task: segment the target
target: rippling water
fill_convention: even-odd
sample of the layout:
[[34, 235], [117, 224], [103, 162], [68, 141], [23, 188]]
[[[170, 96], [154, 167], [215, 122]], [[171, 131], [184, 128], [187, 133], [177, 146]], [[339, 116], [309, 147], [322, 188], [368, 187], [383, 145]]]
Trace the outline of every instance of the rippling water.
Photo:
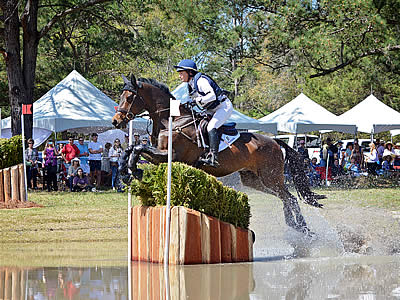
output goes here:
[[[91, 267], [85, 266], [85, 262], [79, 261], [82, 267], [46, 267], [46, 258], [43, 258], [43, 267], [22, 268], [5, 266], [0, 268], [0, 299], [128, 299], [130, 294], [132, 300], [139, 299], [359, 299], [363, 300], [382, 299], [400, 299], [400, 257], [396, 255], [383, 255], [381, 243], [373, 239], [370, 244], [374, 251], [371, 255], [362, 255], [349, 251], [348, 241], [344, 241], [342, 233], [337, 232], [339, 225], [348, 228], [350, 233], [357, 232], [357, 226], [351, 222], [347, 224], [341, 224], [343, 211], [337, 211], [336, 224], [332, 224], [333, 218], [325, 218], [320, 210], [302, 205], [302, 210], [311, 229], [316, 235], [311, 239], [303, 236], [287, 227], [284, 222], [282, 205], [276, 197], [260, 195], [251, 196], [252, 215], [251, 226], [256, 235], [254, 250], [255, 261], [251, 263], [183, 266], [170, 266], [167, 278], [162, 265], [143, 263], [134, 263], [130, 266], [119, 258], [114, 258], [117, 267], [105, 267], [104, 261], [96, 261], [96, 257], [90, 263]], [[365, 223], [372, 227], [374, 220], [365, 216], [363, 209], [349, 208], [349, 213], [356, 218], [365, 218]], [[379, 226], [377, 236], [382, 231]], [[127, 280], [130, 273], [132, 280]], [[393, 240], [399, 238], [391, 236]]]

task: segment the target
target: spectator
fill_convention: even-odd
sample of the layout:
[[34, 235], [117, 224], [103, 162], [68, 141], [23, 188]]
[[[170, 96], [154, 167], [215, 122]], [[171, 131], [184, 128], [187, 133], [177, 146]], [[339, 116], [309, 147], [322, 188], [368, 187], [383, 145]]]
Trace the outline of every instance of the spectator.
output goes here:
[[73, 180], [77, 173], [77, 171], [80, 167], [80, 161], [76, 156], [71, 162], [71, 166], [69, 167], [67, 177], [68, 181], [68, 185], [70, 189], [71, 193], [73, 189]]
[[129, 135], [127, 134], [125, 134], [124, 139], [124, 144], [123, 142], [121, 146], [123, 150], [126, 150], [128, 148], [129, 144]]
[[348, 172], [350, 172], [351, 177], [359, 177], [361, 174], [361, 169], [359, 165], [354, 157], [351, 157], [350, 164], [349, 162], [346, 166], [346, 170], [347, 168]]
[[[389, 177], [390, 175], [391, 170], [393, 170], [393, 168], [392, 161], [394, 156], [395, 158], [395, 154], [388, 149], [385, 149], [382, 156], [383, 161], [382, 166], [383, 174], [385, 177]], [[387, 145], [386, 146], [387, 148]]]
[[308, 159], [309, 160], [308, 150], [305, 147], [305, 142], [304, 140], [300, 140], [299, 142], [299, 146], [297, 150], [302, 158], [304, 160]]
[[343, 149], [343, 142], [340, 140], [338, 140], [335, 145], [337, 149], [337, 157], [339, 161], [339, 166], [340, 164], [343, 168], [344, 162], [344, 153], [345, 149]]
[[373, 175], [377, 175], [377, 171], [376, 173], [377, 167], [378, 161], [379, 161], [376, 148], [375, 149], [375, 145], [372, 141], [369, 145], [370, 147], [370, 152], [368, 155], [367, 164], [367, 168], [368, 174]]
[[332, 146], [332, 142], [331, 138], [328, 137], [320, 152], [320, 166], [322, 167], [326, 167], [328, 163], [328, 159], [329, 161], [329, 167], [333, 166], [333, 164], [335, 153], [337, 156], [337, 149], [333, 144]]
[[400, 143], [396, 143], [394, 147], [395, 158], [394, 159], [393, 165], [397, 167], [398, 166], [400, 166]]
[[[385, 144], [385, 148], [384, 153], [388, 151], [385, 150], [387, 150], [393, 154], [395, 154], [395, 152], [393, 148], [393, 144], [391, 142], [388, 142]], [[382, 157], [382, 159], [384, 155], [383, 153]]]
[[144, 136], [142, 139], [142, 145], [145, 145], [143, 146], [149, 145], [149, 142], [148, 137]]
[[80, 152], [78, 148], [74, 143], [74, 139], [71, 135], [68, 140], [69, 140], [69, 143], [64, 146], [61, 151], [61, 154], [64, 160], [65, 168], [68, 170], [71, 165], [72, 158], [79, 157]]
[[358, 142], [358, 139], [355, 139], [354, 142], [353, 148], [351, 156], [355, 158], [355, 162], [357, 163], [360, 168], [362, 168], [364, 163], [363, 151]]
[[320, 175], [317, 171], [316, 168], [318, 167], [317, 162], [317, 158], [313, 158], [311, 161], [308, 159], [305, 160], [306, 164], [306, 173], [309, 179], [310, 185], [311, 186], [315, 186], [320, 184]]
[[118, 183], [118, 175], [119, 160], [122, 155], [123, 150], [120, 144], [120, 140], [119, 139], [115, 139], [113, 147], [111, 148], [109, 153], [110, 159], [110, 166], [112, 174], [112, 186], [113, 190], [117, 190], [116, 189], [120, 190]]
[[52, 141], [48, 141], [44, 150], [43, 153], [44, 164], [46, 169], [46, 173], [47, 189], [49, 193], [52, 190], [56, 191], [58, 190], [57, 181], [57, 158], [58, 152], [54, 146], [53, 142]]
[[89, 191], [91, 188], [88, 178], [84, 173], [82, 168], [78, 168], [77, 170], [77, 174], [74, 178], [73, 183], [73, 191], [77, 192], [80, 191]]
[[101, 161], [103, 149], [102, 145], [97, 141], [98, 137], [97, 133], [93, 133], [92, 136], [92, 141], [88, 144], [89, 156], [90, 178], [92, 184], [94, 185], [94, 181], [96, 181], [96, 188], [98, 189], [100, 188], [101, 180]]
[[32, 179], [33, 181], [33, 189], [37, 189], [38, 162], [39, 158], [39, 157], [37, 149], [33, 149], [34, 141], [32, 138], [28, 139], [28, 147], [25, 151], [26, 166], [27, 178], [27, 185], [28, 189], [32, 189]]
[[332, 167], [332, 175], [333, 179], [337, 179], [345, 174], [344, 168], [339, 164], [339, 159], [335, 158], [337, 159], [334, 159], [334, 165]]
[[137, 132], [135, 132], [134, 135], [134, 139], [133, 144], [134, 146], [139, 145], [140, 145], [140, 134]]
[[382, 139], [382, 141], [380, 141], [380, 145], [376, 148], [377, 152], [377, 156], [378, 158], [379, 164], [382, 165], [383, 159], [383, 153], [385, 149], [385, 143]]
[[109, 154], [111, 146], [112, 146], [111, 143], [107, 142], [104, 147], [103, 154], [102, 152], [101, 170], [105, 172], [105, 173], [109, 173], [111, 172], [110, 165], [110, 158]]
[[80, 152], [79, 156], [80, 160], [80, 165], [83, 170], [83, 171], [85, 174], [89, 174], [90, 172], [90, 170], [88, 160], [89, 152], [88, 147], [84, 142], [84, 137], [79, 137], [77, 146]]
[[345, 153], [344, 151], [344, 156], [343, 160], [344, 160], [343, 166], [346, 166], [346, 164], [350, 163], [350, 159], [353, 151], [353, 144], [352, 142], [348, 142], [346, 146]]

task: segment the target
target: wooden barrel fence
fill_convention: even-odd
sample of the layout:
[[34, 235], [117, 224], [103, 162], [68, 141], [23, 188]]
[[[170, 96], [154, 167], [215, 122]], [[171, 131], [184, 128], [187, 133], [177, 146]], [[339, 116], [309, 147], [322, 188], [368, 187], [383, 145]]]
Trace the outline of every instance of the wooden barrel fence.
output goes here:
[[25, 182], [23, 164], [20, 164], [15, 166], [7, 168], [0, 170], [0, 203], [20, 202], [26, 200]]
[[26, 290], [27, 273], [24, 269], [9, 267], [0, 267], [0, 299], [27, 299]]
[[[250, 230], [243, 229], [204, 214], [197, 211], [180, 206], [176, 206], [171, 209], [170, 243], [169, 258], [169, 263], [178, 265], [191, 264], [207, 264], [241, 262], [248, 262], [253, 260], [253, 236]], [[131, 239], [132, 247], [132, 261], [144, 261], [158, 263], [164, 262], [164, 243], [166, 216], [166, 207], [158, 207], [136, 206], [132, 208], [132, 235]]]

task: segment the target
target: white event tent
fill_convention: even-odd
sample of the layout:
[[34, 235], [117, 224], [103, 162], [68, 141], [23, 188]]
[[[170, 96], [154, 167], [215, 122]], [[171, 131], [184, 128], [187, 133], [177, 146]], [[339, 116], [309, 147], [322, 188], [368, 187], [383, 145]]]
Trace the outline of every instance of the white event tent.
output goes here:
[[[277, 135], [277, 125], [275, 122], [271, 123], [258, 120], [254, 119], [239, 112], [234, 109], [231, 116], [227, 122], [236, 122], [236, 128], [239, 129], [257, 130], [274, 134]], [[175, 90], [171, 92], [176, 98], [182, 102], [180, 103], [185, 103], [190, 100], [188, 93], [187, 83], [181, 83]]]
[[[115, 108], [118, 104], [112, 100], [98, 89], [80, 74], [74, 70], [65, 78], [50, 90], [33, 104], [33, 122], [35, 145], [36, 147], [36, 140], [40, 135], [43, 140], [43, 133], [47, 137], [53, 132], [59, 132], [70, 129], [85, 128], [102, 127], [112, 127], [111, 120], [115, 113]], [[147, 126], [147, 120], [140, 118], [134, 121], [134, 128], [145, 130]], [[5, 134], [11, 130], [11, 119], [7, 118], [2, 121], [2, 128]]]
[[339, 119], [347, 124], [354, 123], [358, 126], [358, 131], [373, 134], [391, 130], [396, 129], [400, 129], [400, 113], [378, 100], [375, 96], [371, 94], [371, 95], [355, 106], [348, 111], [339, 116]]
[[296, 98], [270, 114], [259, 119], [266, 122], [277, 122], [279, 131], [296, 134], [301, 133], [305, 133], [313, 131], [317, 131], [330, 130], [354, 134], [356, 133], [357, 129], [354, 124], [344, 123], [339, 120], [338, 117], [307, 97], [305, 94], [301, 93]]

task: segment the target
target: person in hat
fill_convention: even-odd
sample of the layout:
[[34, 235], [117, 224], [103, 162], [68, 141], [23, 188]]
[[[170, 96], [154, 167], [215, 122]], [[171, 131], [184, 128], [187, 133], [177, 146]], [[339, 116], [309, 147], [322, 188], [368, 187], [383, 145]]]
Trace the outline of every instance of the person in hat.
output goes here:
[[[382, 166], [383, 174], [385, 177], [389, 177], [390, 175], [391, 170], [393, 170], [393, 164], [392, 162], [395, 157], [395, 156], [394, 152], [386, 148], [383, 153], [382, 157], [383, 161]], [[389, 144], [388, 142], [385, 147], [387, 147], [387, 144]]]
[[299, 146], [297, 150], [301, 156], [303, 160], [304, 161], [308, 159], [309, 160], [308, 150], [305, 147], [305, 140], [300, 140], [299, 142]]
[[192, 100], [191, 103], [196, 103], [199, 107], [204, 109], [207, 113], [213, 115], [207, 127], [209, 139], [210, 150], [206, 158], [199, 161], [207, 166], [218, 167], [218, 154], [219, 142], [217, 129], [225, 123], [231, 115], [233, 110], [233, 106], [227, 95], [227, 93], [219, 87], [217, 83], [209, 76], [198, 71], [196, 63], [193, 60], [185, 59], [180, 61], [178, 65], [174, 66], [176, 69], [182, 82], [187, 82], [189, 95]]
[[103, 148], [101, 143], [98, 142], [98, 135], [97, 133], [93, 133], [91, 137], [93, 141], [89, 142], [88, 148], [89, 152], [89, 158], [90, 176], [91, 182], [93, 185], [95, 180], [96, 182], [96, 188], [99, 189], [101, 182], [101, 164]]
[[71, 192], [72, 192], [73, 188], [73, 180], [76, 175], [78, 168], [80, 168], [80, 159], [76, 157], [72, 159], [71, 164], [71, 165], [68, 170], [67, 177], [68, 182], [68, 186]]

